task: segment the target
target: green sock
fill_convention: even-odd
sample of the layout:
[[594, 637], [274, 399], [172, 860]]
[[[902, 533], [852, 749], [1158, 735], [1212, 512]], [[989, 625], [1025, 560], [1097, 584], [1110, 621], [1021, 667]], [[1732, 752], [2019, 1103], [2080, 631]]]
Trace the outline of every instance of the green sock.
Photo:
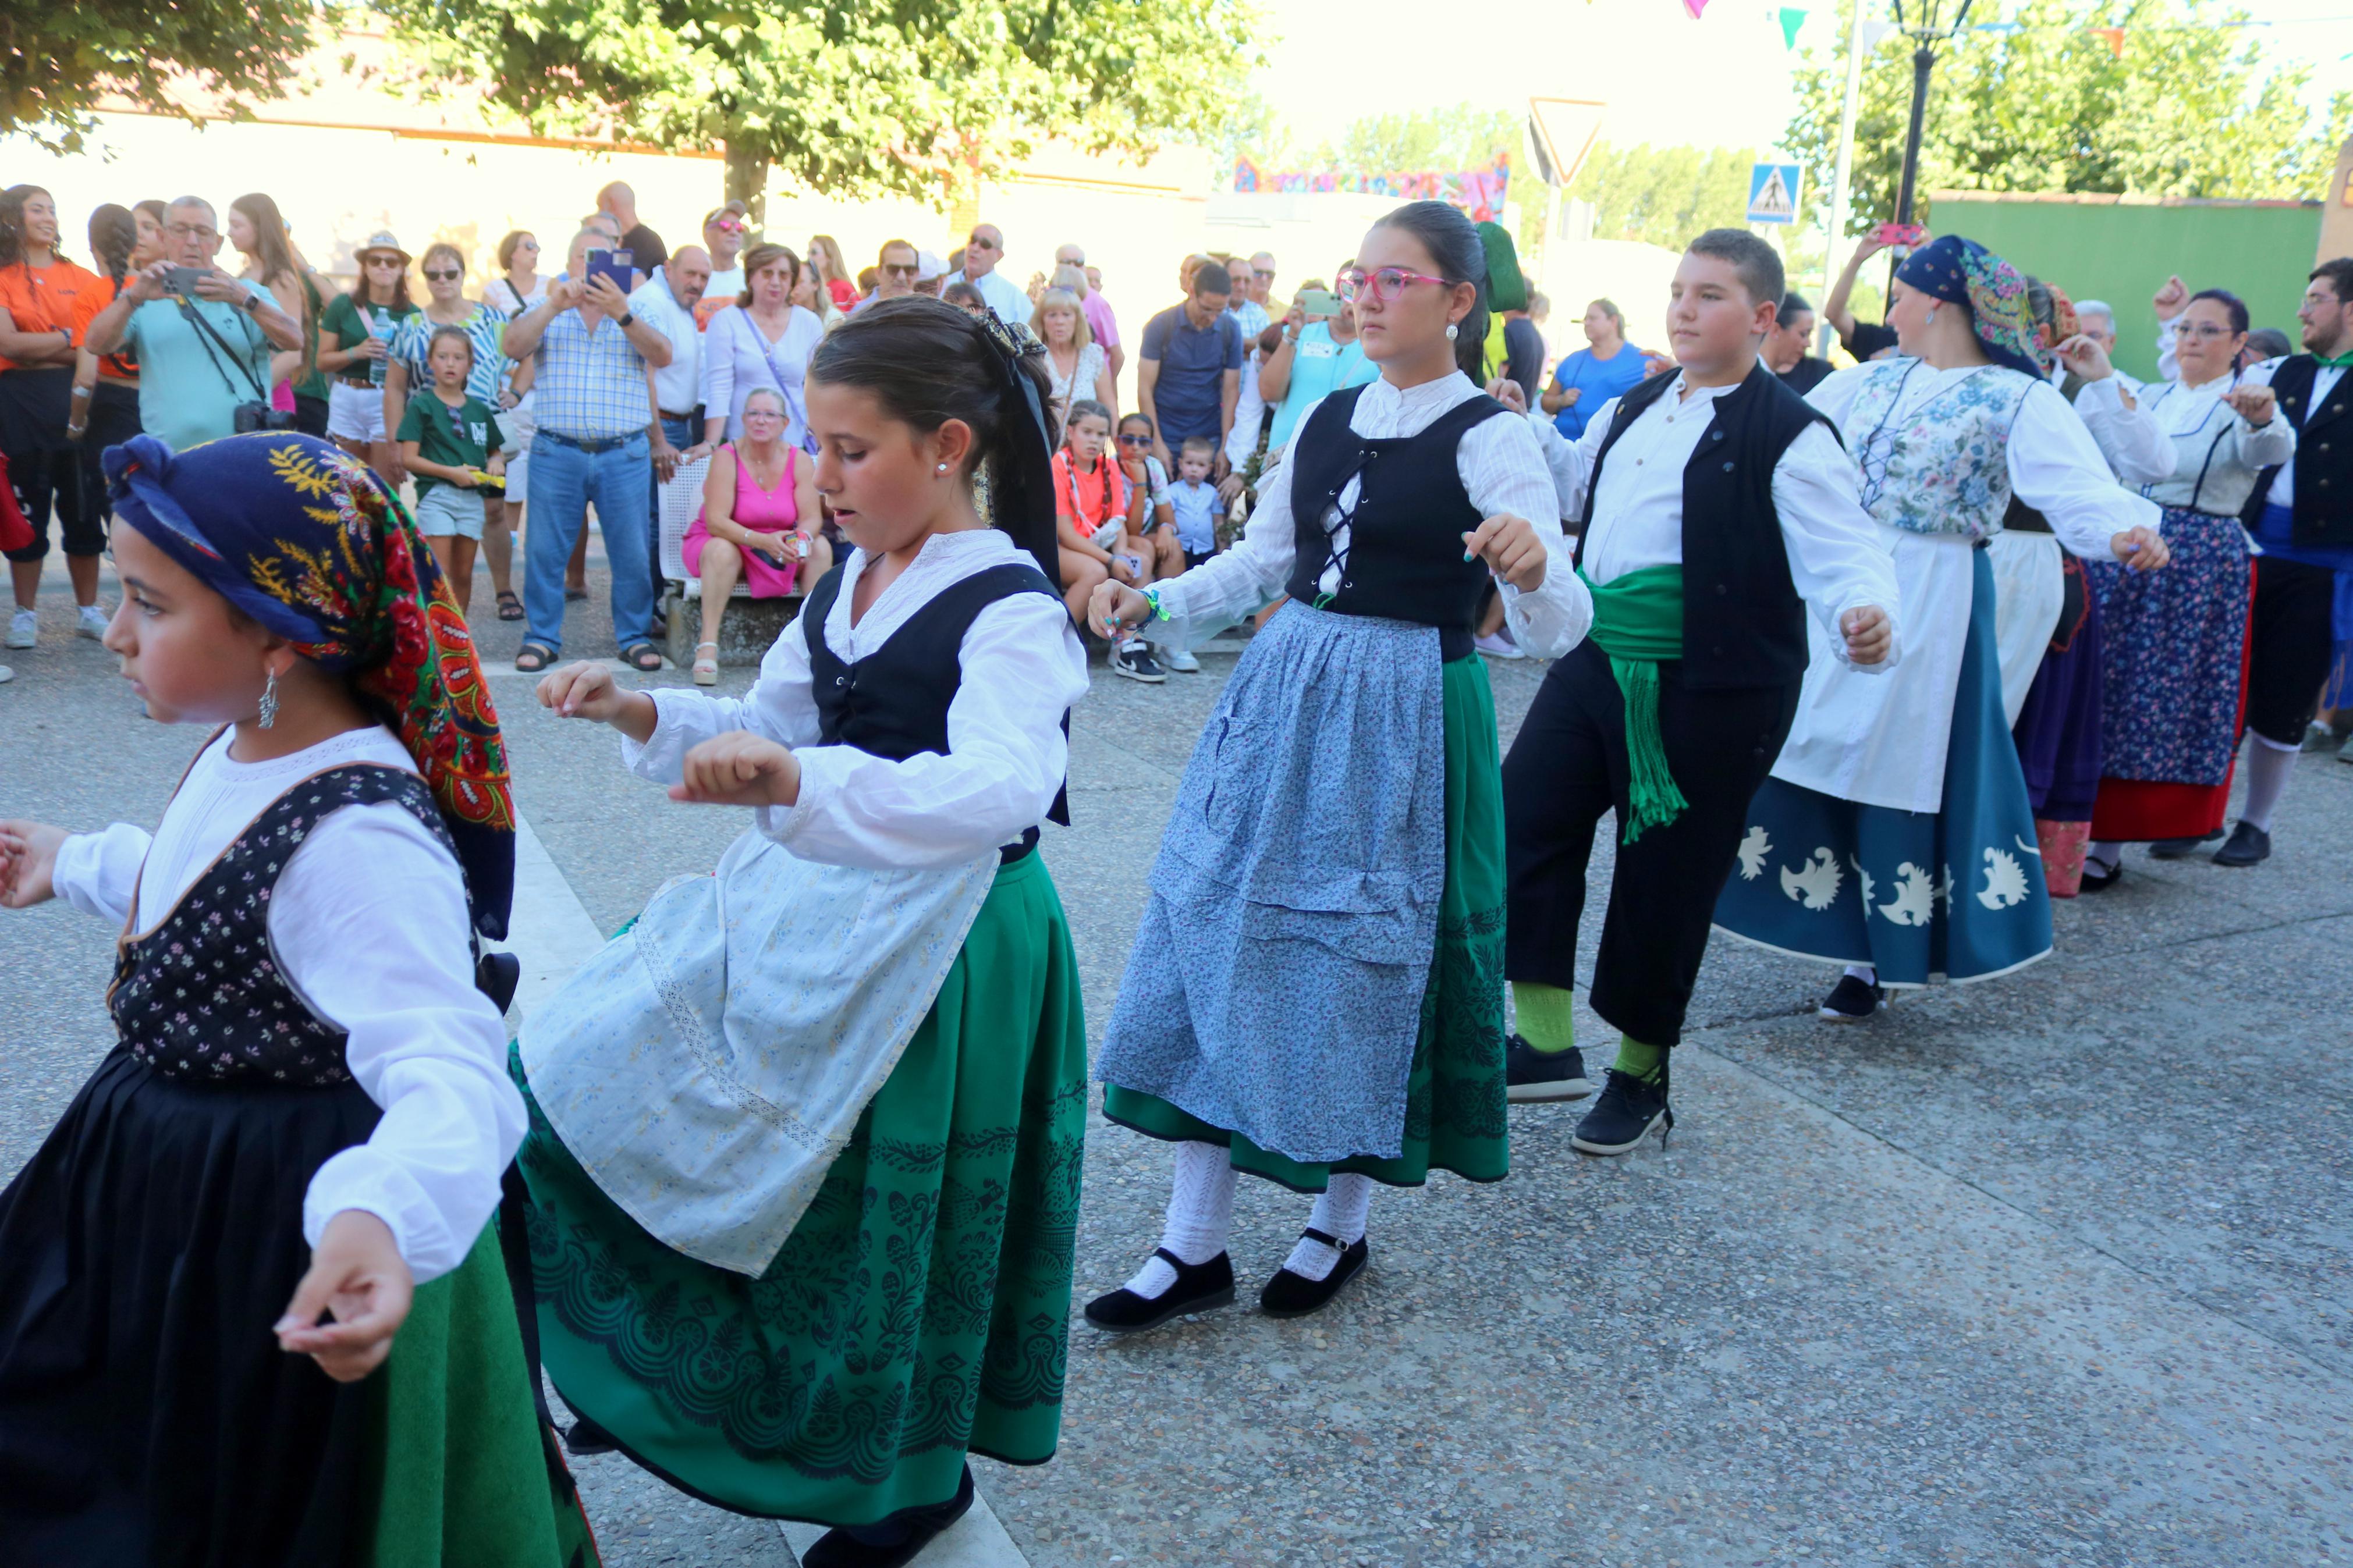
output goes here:
[[1511, 987], [1516, 1013], [1517, 1031], [1537, 1053], [1553, 1055], [1574, 1047], [1573, 994], [1569, 989], [1532, 982], [1513, 982]]
[[1621, 1034], [1621, 1041], [1614, 1066], [1618, 1070], [1647, 1082], [1655, 1083], [1663, 1070], [1669, 1047], [1643, 1044]]

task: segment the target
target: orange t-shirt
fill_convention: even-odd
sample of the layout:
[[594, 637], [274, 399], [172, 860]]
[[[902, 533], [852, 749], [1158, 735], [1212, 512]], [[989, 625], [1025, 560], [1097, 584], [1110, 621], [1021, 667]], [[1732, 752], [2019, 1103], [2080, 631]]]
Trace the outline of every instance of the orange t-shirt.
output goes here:
[[[119, 297], [121, 289], [129, 286], [130, 277], [118, 285], [110, 277], [96, 278], [96, 287], [81, 290], [76, 318], [70, 324], [78, 344], [85, 340], [90, 322]], [[134, 382], [138, 379], [139, 370], [135, 358], [125, 351], [100, 357], [100, 371], [101, 377]]]
[[[61, 258], [54, 258], [49, 268], [37, 269], [23, 264], [0, 269], [0, 310], [5, 310], [16, 331], [67, 331], [77, 347], [89, 317], [81, 313], [84, 298], [103, 295], [100, 306], [111, 300], [111, 288], [100, 277]], [[0, 357], [0, 371], [18, 369], [15, 363]]]

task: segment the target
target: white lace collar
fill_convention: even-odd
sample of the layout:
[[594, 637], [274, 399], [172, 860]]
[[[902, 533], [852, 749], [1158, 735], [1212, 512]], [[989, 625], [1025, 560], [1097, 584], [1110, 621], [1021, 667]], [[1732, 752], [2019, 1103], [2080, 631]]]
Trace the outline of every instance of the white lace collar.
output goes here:
[[901, 626], [941, 593], [979, 572], [1008, 563], [1032, 559], [998, 529], [982, 529], [934, 535], [925, 541], [914, 561], [882, 590], [856, 627], [851, 626], [851, 605], [858, 583], [870, 560], [863, 549], [851, 552], [824, 626], [825, 642], [840, 658], [852, 663], [877, 649]]

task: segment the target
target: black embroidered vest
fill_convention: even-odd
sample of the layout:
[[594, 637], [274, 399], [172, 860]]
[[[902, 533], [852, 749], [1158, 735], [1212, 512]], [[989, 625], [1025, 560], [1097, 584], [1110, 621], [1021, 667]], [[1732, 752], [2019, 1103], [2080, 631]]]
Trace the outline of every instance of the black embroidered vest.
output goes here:
[[[961, 686], [961, 644], [973, 621], [987, 606], [1018, 594], [1037, 593], [1060, 603], [1060, 595], [1039, 568], [1026, 560], [987, 568], [942, 591], [893, 631], [877, 649], [853, 663], [841, 658], [825, 640], [825, 622], [839, 592], [845, 572], [839, 564], [810, 590], [801, 615], [808, 628], [814, 703], [818, 710], [822, 744], [846, 744], [873, 755], [898, 761], [926, 752], [949, 754], [948, 711]], [[1058, 792], [1048, 819], [1069, 825], [1066, 792]]]
[[206, 1084], [280, 1083], [297, 1088], [327, 1088], [351, 1081], [343, 1053], [348, 1035], [313, 1014], [281, 972], [267, 930], [269, 902], [285, 866], [307, 837], [330, 815], [347, 806], [393, 802], [409, 811], [446, 847], [450, 842], [438, 808], [423, 781], [398, 769], [363, 763], [332, 767], [300, 782], [273, 802], [198, 876], [166, 916], [148, 933], [121, 940], [108, 1005], [124, 1047], [160, 1076]]
[[[2278, 367], [2270, 384], [2279, 404], [2276, 417], [2285, 417], [2298, 433], [2292, 500], [2292, 543], [2300, 546], [2353, 545], [2353, 370], [2339, 376], [2325, 400], [2316, 403], [2313, 395], [2320, 367], [2313, 354], [2297, 354]], [[2259, 526], [2262, 513], [2280, 468], [2276, 466], [2263, 469], [2242, 515], [2250, 530]]]
[[[1702, 437], [1684, 469], [1683, 523], [1684, 592], [1683, 681], [1692, 689], [1757, 688], [1801, 680], [1810, 657], [1803, 605], [1795, 588], [1771, 491], [1772, 474], [1782, 454], [1810, 423], [1834, 426], [1758, 362], [1736, 389], [1715, 400], [1711, 427]], [[1622, 396], [1588, 477], [1579, 559], [1589, 532], [1601, 475], [1611, 447], [1638, 416], [1668, 392], [1676, 378], [1672, 371], [1650, 378]]]
[[[1440, 416], [1417, 437], [1367, 439], [1349, 426], [1362, 386], [1328, 395], [1315, 409], [1292, 458], [1291, 499], [1295, 528], [1295, 563], [1286, 592], [1296, 600], [1335, 612], [1394, 619], [1440, 628], [1443, 658], [1469, 657], [1474, 622], [1492, 571], [1483, 561], [1463, 561], [1462, 536], [1485, 521], [1462, 487], [1457, 452], [1468, 430], [1505, 410], [1491, 397], [1474, 396]], [[1363, 479], [1347, 521], [1349, 540], [1337, 590], [1326, 597], [1318, 581], [1335, 557], [1326, 517], [1353, 476]]]

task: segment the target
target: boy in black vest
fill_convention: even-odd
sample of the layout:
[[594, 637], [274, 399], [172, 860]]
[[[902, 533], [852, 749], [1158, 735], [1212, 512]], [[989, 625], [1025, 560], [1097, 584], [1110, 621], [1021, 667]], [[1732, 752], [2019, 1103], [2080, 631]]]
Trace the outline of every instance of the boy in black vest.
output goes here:
[[2298, 431], [2294, 460], [2262, 474], [2242, 520], [2263, 552], [2256, 563], [2245, 724], [2251, 733], [2246, 758], [2246, 793], [2239, 823], [2212, 858], [2224, 866], [2251, 867], [2271, 855], [2271, 818], [2304, 742], [2334, 655], [2333, 608], [2337, 574], [2353, 570], [2353, 258], [2338, 258], [2313, 269], [2298, 314], [2306, 351], [2266, 367], [2279, 414]]
[[1859, 499], [1855, 471], [1829, 422], [1758, 362], [1785, 289], [1781, 262], [1770, 247], [1744, 231], [1718, 229], [1694, 239], [1676, 272], [1667, 325], [1679, 368], [1653, 377], [1596, 414], [1579, 442], [1548, 445], [1565, 514], [1584, 517], [1577, 567], [1593, 589], [1597, 616], [1590, 637], [1550, 669], [1504, 765], [1509, 893], [1506, 963], [1519, 1023], [1506, 1058], [1513, 1100], [1573, 1100], [1591, 1092], [1572, 1036], [1570, 990], [1592, 838], [1600, 816], [1614, 810], [1620, 839], [1590, 996], [1592, 1007], [1623, 1036], [1606, 1089], [1572, 1139], [1584, 1153], [1623, 1154], [1658, 1127], [1671, 1128], [1667, 1050], [1678, 1042], [1716, 904], [1745, 830], [1746, 811], [1791, 727], [1808, 658], [1807, 604], [1844, 636], [1842, 657], [1859, 668], [1887, 668], [1895, 656], [1896, 585], [1891, 563]]

